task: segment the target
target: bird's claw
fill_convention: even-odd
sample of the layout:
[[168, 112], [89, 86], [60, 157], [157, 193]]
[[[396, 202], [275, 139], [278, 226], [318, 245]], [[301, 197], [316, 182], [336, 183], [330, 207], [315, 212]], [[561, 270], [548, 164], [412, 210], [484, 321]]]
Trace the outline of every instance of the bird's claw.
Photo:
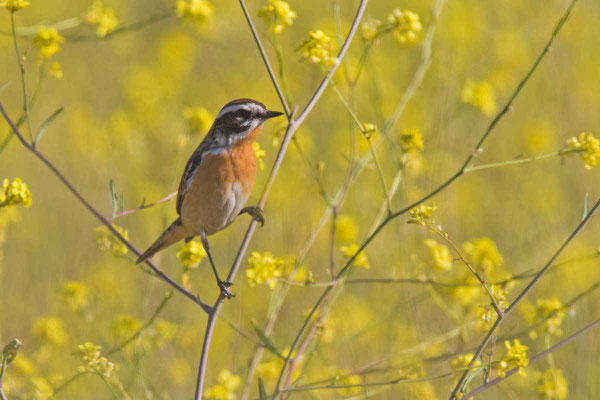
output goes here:
[[263, 211], [260, 207], [256, 206], [250, 206], [252, 207], [247, 207], [242, 210], [242, 212], [245, 212], [249, 214], [255, 221], [261, 225], [261, 227], [264, 226], [264, 218]]
[[219, 279], [218, 284], [219, 288], [221, 292], [221, 293], [225, 298], [230, 299], [236, 296], [229, 289], [229, 287], [233, 285], [233, 283], [228, 281], [220, 281]]

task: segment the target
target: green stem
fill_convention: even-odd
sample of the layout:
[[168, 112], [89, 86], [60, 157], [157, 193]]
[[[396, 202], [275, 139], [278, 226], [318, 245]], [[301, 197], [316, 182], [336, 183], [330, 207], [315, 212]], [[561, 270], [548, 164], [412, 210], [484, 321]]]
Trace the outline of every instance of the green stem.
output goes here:
[[475, 166], [471, 166], [464, 169], [464, 173], [493, 168], [524, 163], [532, 162], [559, 156], [564, 153], [561, 151], [558, 151], [550, 153], [523, 158], [510, 160], [499, 162], [486, 164]]
[[346, 101], [343, 95], [331, 77], [327, 75], [329, 79], [331, 87], [332, 87], [338, 96], [340, 100], [356, 124], [363, 134], [368, 143], [371, 154], [375, 162], [381, 183], [386, 199], [388, 207], [388, 213], [392, 214], [392, 210], [390, 194], [386, 184], [385, 179], [381, 165], [370, 139], [370, 133], [366, 131], [364, 126], [359, 119], [355, 113]]
[[25, 71], [24, 62], [20, 54], [16, 32], [14, 17], [14, 13], [10, 13], [11, 19], [11, 26], [14, 45], [16, 55], [18, 64], [20, 71], [22, 87], [23, 99], [23, 109], [27, 124], [30, 140], [31, 143], [33, 143], [33, 137], [29, 114], [29, 104], [25, 76]]

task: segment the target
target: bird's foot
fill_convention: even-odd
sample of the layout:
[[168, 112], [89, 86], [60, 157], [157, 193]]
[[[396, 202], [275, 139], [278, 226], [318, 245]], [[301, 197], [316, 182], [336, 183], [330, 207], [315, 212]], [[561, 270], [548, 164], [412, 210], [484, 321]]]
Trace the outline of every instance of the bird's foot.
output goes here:
[[261, 228], [264, 224], [264, 220], [263, 211], [260, 207], [256, 206], [249, 206], [251, 207], [246, 207], [241, 210], [240, 214], [247, 213], [256, 221], [261, 225]]
[[229, 287], [233, 285], [233, 282], [225, 281], [218, 280], [218, 285], [221, 292], [221, 293], [225, 298], [230, 299], [236, 296], [229, 289]]

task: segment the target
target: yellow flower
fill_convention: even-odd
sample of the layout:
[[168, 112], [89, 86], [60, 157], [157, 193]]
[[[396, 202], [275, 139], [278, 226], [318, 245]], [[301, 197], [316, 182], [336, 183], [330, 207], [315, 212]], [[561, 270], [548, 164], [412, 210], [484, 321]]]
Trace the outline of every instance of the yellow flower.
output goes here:
[[[452, 368], [457, 369], [459, 369], [466, 368], [473, 358], [474, 354], [472, 353], [464, 353], [466, 354], [461, 354], [451, 360], [450, 364], [451, 364]], [[475, 360], [473, 366], [477, 366], [480, 365], [480, 360]]]
[[377, 131], [377, 127], [375, 124], [371, 123], [363, 123], [362, 126], [362, 130], [364, 135], [368, 138], [370, 138], [374, 132], [375, 133]]
[[45, 378], [39, 376], [31, 377], [31, 381], [33, 388], [32, 396], [33, 400], [48, 400], [52, 399], [52, 397], [54, 390], [52, 386]]
[[174, 337], [178, 327], [176, 324], [163, 320], [159, 320], [156, 324], [154, 339], [155, 345], [159, 348], [163, 348], [168, 342], [172, 341]]
[[402, 151], [406, 153], [411, 152], [416, 152], [424, 150], [424, 144], [422, 136], [420, 132], [416, 129], [406, 129], [402, 131], [400, 138], [400, 143]]
[[5, 7], [12, 13], [13, 13], [17, 11], [30, 5], [29, 1], [23, 0], [0, 0], [0, 7]]
[[104, 6], [101, 0], [95, 0], [93, 4], [84, 17], [85, 22], [92, 25], [97, 25], [96, 35], [101, 38], [104, 37], [111, 32], [115, 30], [119, 22], [115, 15], [114, 9]]
[[257, 285], [264, 285], [268, 286], [272, 289], [274, 289], [277, 283], [278, 278], [284, 277], [290, 265], [290, 261], [278, 257], [274, 257], [271, 252], [267, 252], [261, 253], [254, 251], [251, 255], [248, 260], [249, 265], [246, 270], [246, 276], [251, 287], [255, 287]]
[[27, 184], [23, 183], [20, 178], [15, 178], [13, 182], [9, 184], [9, 180], [5, 178], [3, 182], [2, 189], [0, 192], [0, 207], [8, 207], [20, 204], [24, 205], [26, 207], [30, 207], [32, 203], [32, 196]]
[[407, 222], [409, 224], [416, 224], [420, 226], [425, 226], [426, 222], [431, 221], [434, 212], [437, 208], [435, 204], [432, 204], [428, 206], [422, 204], [415, 207], [408, 211], [411, 217]]
[[490, 238], [484, 237], [485, 238], [474, 239], [465, 243], [462, 245], [463, 249], [466, 254], [466, 258], [473, 263], [475, 268], [479, 267], [487, 270], [494, 267], [499, 267], [503, 262], [503, 256], [500, 254], [496, 245]]
[[191, 134], [204, 133], [208, 132], [212, 125], [214, 121], [214, 117], [208, 110], [203, 107], [186, 107], [183, 112], [188, 125], [188, 129]]
[[479, 109], [484, 114], [488, 116], [494, 115], [497, 110], [497, 106], [495, 98], [495, 91], [493, 87], [490, 83], [484, 81], [476, 82], [469, 80], [463, 89], [461, 96], [461, 101], [464, 103], [469, 104]]
[[86, 372], [97, 373], [107, 378], [111, 378], [118, 369], [118, 366], [111, 362], [105, 357], [101, 357], [101, 347], [89, 342], [84, 343], [86, 344], [78, 345], [75, 354], [87, 363], [78, 367], [78, 371], [83, 373]]
[[444, 271], [449, 271], [452, 267], [452, 263], [453, 259], [450, 250], [447, 246], [438, 243], [434, 240], [428, 239], [423, 242], [429, 249], [430, 254], [434, 262], [436, 269]]
[[73, 311], [81, 311], [88, 306], [88, 297], [89, 289], [82, 283], [73, 281], [69, 281], [64, 284], [62, 291], [62, 295], [65, 300], [68, 307], [70, 309]]
[[309, 39], [304, 42], [299, 48], [303, 58], [314, 64], [324, 64], [327, 66], [332, 66], [338, 63], [340, 61], [335, 57], [331, 57], [330, 53], [332, 49], [332, 39], [320, 30], [319, 30], [309, 32]]
[[113, 323], [113, 333], [118, 340], [125, 340], [130, 339], [134, 335], [141, 330], [142, 324], [138, 319], [131, 315], [125, 314], [121, 314], [123, 315], [118, 315]]
[[178, 259], [180, 259], [183, 266], [184, 270], [187, 270], [197, 268], [202, 261], [207, 255], [207, 254], [202, 244], [197, 241], [193, 240], [180, 247], [180, 248], [176, 255]]
[[[353, 262], [353, 265], [360, 268], [369, 269], [370, 265], [367, 257], [363, 250], [356, 255], [356, 257]], [[356, 244], [352, 244], [350, 245], [341, 247], [341, 250], [344, 255], [346, 259], [350, 259], [356, 254], [360, 247]]]
[[40, 27], [34, 38], [34, 44], [40, 49], [41, 55], [44, 59], [49, 59], [55, 54], [60, 51], [60, 44], [64, 42], [64, 39], [58, 32], [55, 28]]
[[536, 390], [538, 394], [542, 399], [553, 400], [566, 400], [568, 393], [568, 383], [563, 374], [562, 369], [554, 369], [548, 368], [543, 374], [538, 372], [537, 375], [537, 385]]
[[600, 140], [589, 133], [581, 133], [579, 137], [572, 137], [567, 140], [565, 147], [561, 150], [561, 154], [576, 153], [580, 154], [584, 162], [584, 167], [588, 170], [597, 165], [600, 157]]
[[338, 243], [349, 243], [353, 242], [358, 238], [359, 228], [353, 217], [346, 215], [339, 215], [336, 219], [336, 225], [335, 238]]
[[418, 34], [422, 30], [422, 26], [419, 15], [409, 10], [403, 10], [395, 9], [388, 17], [388, 22], [392, 25], [394, 36], [399, 43], [403, 44], [407, 44], [415, 42]]
[[[102, 251], [109, 251], [115, 256], [119, 256], [126, 255], [128, 250], [126, 245], [119, 240], [106, 226], [103, 225], [96, 228], [96, 236], [97, 242], [99, 246]], [[122, 227], [115, 225], [113, 225], [117, 232], [119, 232], [127, 241], [129, 238], [128, 231]]]
[[507, 354], [505, 356], [500, 362], [497, 367], [499, 376], [504, 377], [508, 371], [513, 368], [518, 367], [518, 371], [520, 375], [525, 375], [524, 367], [528, 365], [529, 361], [527, 357], [527, 351], [528, 347], [524, 345], [521, 345], [519, 339], [514, 339], [512, 346], [509, 341], [505, 341], [505, 346], [507, 350]]
[[203, 24], [211, 17], [214, 12], [214, 7], [209, 1], [205, 0], [176, 0], [176, 13], [179, 17], [188, 19], [198, 24]]
[[48, 343], [59, 345], [63, 344], [67, 341], [68, 337], [63, 321], [59, 317], [49, 316], [41, 317], [35, 320], [33, 324], [32, 331], [35, 336], [42, 341]]
[[[362, 384], [362, 379], [359, 375], [351, 374], [346, 370], [341, 370], [338, 374], [340, 377], [336, 379], [336, 385], [358, 385]], [[340, 395], [348, 397], [357, 395], [363, 393], [364, 389], [359, 386], [355, 386], [357, 387], [340, 388], [336, 390]]]
[[215, 385], [205, 390], [204, 397], [208, 399], [223, 400], [236, 400], [235, 390], [239, 386], [241, 382], [241, 378], [227, 370], [223, 370], [219, 373], [218, 380], [218, 384]]
[[[478, 314], [475, 321], [474, 328], [477, 331], [489, 331], [497, 319], [497, 313], [490, 300], [490, 304], [478, 307]], [[496, 285], [491, 285], [491, 291], [496, 303], [501, 310], [504, 311], [508, 308], [509, 304], [506, 299], [507, 289]]]
[[264, 18], [266, 24], [272, 32], [276, 34], [281, 32], [286, 26], [291, 26], [296, 16], [296, 14], [287, 2], [279, 0], [269, 0], [270, 4], [262, 7], [258, 14], [260, 16]]
[[264, 170], [265, 166], [264, 162], [264, 158], [266, 154], [265, 150], [261, 148], [260, 144], [257, 142], [253, 142], [252, 145], [253, 150], [260, 170]]
[[49, 74], [57, 79], [62, 79], [63, 77], [63, 73], [60, 62], [53, 62], [50, 66], [49, 70]]
[[561, 327], [565, 314], [565, 308], [561, 301], [555, 297], [551, 299], [539, 299], [536, 303], [536, 309], [538, 318], [545, 319], [544, 326], [548, 333], [555, 336], [562, 336], [562, 331]]
[[361, 36], [364, 40], [369, 41], [375, 39], [379, 35], [382, 24], [381, 20], [370, 18], [361, 24]]

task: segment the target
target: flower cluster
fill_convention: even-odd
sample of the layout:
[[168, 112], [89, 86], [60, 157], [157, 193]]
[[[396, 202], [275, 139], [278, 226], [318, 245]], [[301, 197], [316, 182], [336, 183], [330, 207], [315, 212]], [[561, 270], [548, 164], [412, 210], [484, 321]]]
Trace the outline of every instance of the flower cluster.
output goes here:
[[36, 34], [34, 38], [34, 43], [36, 47], [40, 50], [41, 58], [48, 59], [60, 51], [60, 44], [64, 42], [65, 39], [59, 34], [56, 28], [40, 27]]
[[279, 0], [269, 0], [269, 5], [263, 6], [259, 12], [258, 15], [264, 18], [266, 24], [273, 33], [278, 34], [287, 26], [291, 26], [296, 16], [296, 14], [287, 2]]
[[204, 398], [208, 399], [223, 400], [235, 400], [236, 398], [235, 391], [241, 382], [241, 378], [238, 376], [233, 374], [228, 370], [222, 370], [219, 374], [217, 384], [205, 390], [204, 394]]
[[381, 31], [382, 23], [379, 19], [369, 18], [361, 24], [361, 37], [366, 41], [370, 41], [376, 39], [380, 35]]
[[115, 317], [112, 326], [112, 330], [114, 335], [117, 340], [121, 341], [130, 339], [132, 337], [142, 329], [142, 324], [140, 320], [133, 316], [128, 314], [122, 314]]
[[403, 10], [395, 9], [388, 16], [388, 21], [392, 26], [394, 36], [399, 43], [404, 44], [409, 44], [415, 42], [418, 34], [422, 29], [422, 25], [418, 14], [409, 10]]
[[371, 123], [363, 123], [362, 126], [362, 131], [365, 136], [367, 139], [371, 137], [377, 130], [377, 126], [375, 124]]
[[8, 9], [11, 13], [13, 13], [17, 11], [30, 5], [29, 1], [23, 0], [0, 0], [0, 7], [4, 7]]
[[536, 390], [538, 394], [542, 399], [553, 400], [566, 400], [568, 393], [568, 383], [563, 374], [562, 369], [553, 369], [549, 368], [543, 373], [537, 371], [536, 377], [537, 383]]
[[493, 87], [490, 83], [484, 81], [476, 82], [469, 80], [463, 89], [461, 95], [461, 101], [464, 103], [469, 104], [479, 109], [484, 115], [490, 116], [496, 113], [497, 107], [495, 96], [495, 91]]
[[[565, 307], [558, 298], [555, 297], [550, 299], [538, 299], [535, 308], [535, 316], [531, 320], [536, 321], [543, 320], [544, 322], [542, 329], [551, 335], [556, 336], [562, 336], [562, 324], [565, 314]], [[531, 331], [529, 336], [533, 338], [537, 337], [537, 332]]]
[[503, 359], [499, 363], [497, 367], [498, 369], [498, 374], [500, 377], [504, 377], [508, 371], [515, 367], [518, 368], [518, 373], [524, 375], [524, 368], [528, 365], [529, 361], [527, 357], [527, 352], [528, 346], [522, 345], [518, 339], [514, 339], [513, 345], [509, 341], [505, 341], [505, 346], [507, 350], [507, 353]]
[[67, 332], [66, 332], [63, 320], [58, 317], [50, 316], [37, 318], [32, 327], [32, 331], [35, 337], [45, 343], [60, 345], [66, 343], [68, 336]]
[[15, 178], [13, 182], [9, 184], [9, 180], [5, 178], [0, 191], [0, 207], [8, 207], [20, 204], [26, 207], [30, 207], [32, 203], [32, 196], [27, 184], [23, 183], [20, 178]]
[[84, 17], [85, 22], [92, 25], [97, 25], [96, 34], [98, 37], [102, 38], [111, 32], [115, 30], [119, 22], [115, 15], [114, 9], [104, 6], [101, 0], [95, 0], [93, 4]]
[[400, 144], [402, 151], [406, 153], [411, 152], [415, 152], [424, 150], [424, 144], [423, 139], [421, 134], [418, 130], [414, 129], [406, 129], [402, 131], [400, 138]]
[[[489, 305], [481, 306], [478, 310], [478, 314], [475, 321], [474, 329], [478, 331], [489, 331], [497, 319], [497, 312], [490, 303]], [[506, 298], [507, 293], [507, 289], [496, 285], [491, 285], [491, 289], [492, 295], [501, 311], [504, 311], [508, 308], [509, 304]]]
[[50, 66], [48, 71], [50, 75], [57, 79], [62, 79], [63, 77], [63, 73], [61, 65], [59, 62], [53, 62]]
[[257, 162], [258, 166], [260, 170], [264, 170], [265, 166], [264, 159], [266, 155], [266, 151], [265, 150], [261, 148], [260, 144], [257, 142], [253, 142], [252, 146]]
[[355, 241], [358, 236], [359, 228], [354, 218], [348, 215], [339, 215], [336, 219], [335, 234], [335, 238], [338, 243], [350, 243]]
[[179, 260], [181, 261], [184, 271], [197, 268], [202, 261], [207, 255], [207, 254], [202, 244], [195, 240], [193, 240], [180, 247], [180, 248], [176, 255]]
[[70, 310], [78, 312], [83, 311], [87, 307], [89, 302], [88, 300], [89, 288], [80, 282], [70, 281], [65, 283], [62, 289], [62, 296], [66, 302], [67, 306]]
[[451, 270], [453, 258], [449, 248], [446, 245], [440, 244], [434, 240], [430, 239], [426, 239], [424, 243], [428, 248], [436, 269], [442, 271], [447, 271]]
[[[346, 385], [359, 385], [363, 383], [362, 379], [360, 375], [352, 374], [347, 370], [344, 369], [339, 371], [337, 376], [335, 378], [335, 385], [341, 386]], [[341, 395], [345, 397], [356, 396], [363, 392], [363, 388], [359, 386], [349, 387], [337, 389], [337, 392]]]
[[[462, 369], [468, 367], [469, 363], [470, 363], [474, 356], [474, 354], [472, 353], [467, 353], [463, 354], [459, 354], [456, 358], [452, 359], [450, 363], [452, 368], [457, 369]], [[480, 365], [480, 360], [476, 359], [473, 365], [474, 367]]]
[[492, 239], [485, 237], [482, 238], [474, 239], [463, 244], [462, 246], [467, 258], [474, 266], [476, 268], [478, 267], [487, 271], [495, 267], [501, 266], [503, 262], [503, 258], [498, 249], [495, 243]]
[[363, 251], [358, 252], [359, 248], [358, 244], [349, 244], [351, 245], [341, 247], [341, 250], [345, 258], [349, 260], [356, 255], [356, 256], [353, 262], [353, 265], [360, 268], [369, 269], [370, 265], [368, 259], [366, 255]]
[[408, 211], [411, 217], [406, 223], [412, 224], [416, 224], [420, 226], [425, 226], [427, 222], [431, 221], [433, 214], [437, 207], [434, 204], [427, 206], [424, 204], [415, 207]]
[[90, 342], [85, 342], [87, 343], [78, 346], [75, 355], [86, 361], [86, 364], [78, 367], [78, 371], [84, 373], [86, 372], [97, 373], [107, 378], [111, 378], [118, 369], [118, 366], [111, 362], [106, 357], [102, 357], [101, 352], [101, 346], [97, 346]]
[[211, 17], [214, 12], [214, 7], [209, 1], [205, 0], [177, 0], [176, 5], [176, 14], [180, 17], [189, 19], [194, 22], [198, 24], [203, 24]]
[[406, 129], [401, 132], [400, 139], [400, 145], [402, 153], [401, 158], [401, 163], [407, 170], [415, 172], [419, 171], [423, 162], [423, 157], [421, 153], [424, 148], [424, 142], [421, 133], [416, 129]]
[[590, 133], [581, 133], [579, 137], [572, 137], [567, 140], [565, 147], [561, 150], [561, 154], [575, 153], [579, 153], [584, 162], [584, 166], [588, 171], [598, 164], [598, 160], [600, 157], [600, 139], [596, 138]]
[[335, 65], [340, 61], [335, 57], [331, 57], [332, 43], [332, 39], [321, 30], [317, 30], [309, 32], [309, 39], [304, 42], [299, 48], [303, 58], [314, 64], [323, 64], [329, 67]]
[[248, 259], [248, 266], [246, 270], [246, 276], [251, 287], [255, 287], [257, 285], [265, 285], [273, 289], [275, 288], [278, 279], [286, 275], [290, 265], [290, 261], [282, 258], [276, 257], [270, 252], [261, 253], [254, 251]]
[[208, 132], [212, 125], [214, 121], [214, 117], [208, 110], [203, 107], [186, 107], [183, 112], [185, 120], [187, 121], [188, 129], [189, 133], [194, 134], [204, 133]]
[[[119, 240], [106, 226], [103, 225], [96, 228], [96, 239], [97, 243], [102, 251], [109, 251], [115, 256], [119, 256], [126, 255], [128, 250], [126, 245]], [[127, 240], [129, 239], [129, 235], [127, 230], [122, 227], [115, 225], [113, 225], [116, 231]]]

